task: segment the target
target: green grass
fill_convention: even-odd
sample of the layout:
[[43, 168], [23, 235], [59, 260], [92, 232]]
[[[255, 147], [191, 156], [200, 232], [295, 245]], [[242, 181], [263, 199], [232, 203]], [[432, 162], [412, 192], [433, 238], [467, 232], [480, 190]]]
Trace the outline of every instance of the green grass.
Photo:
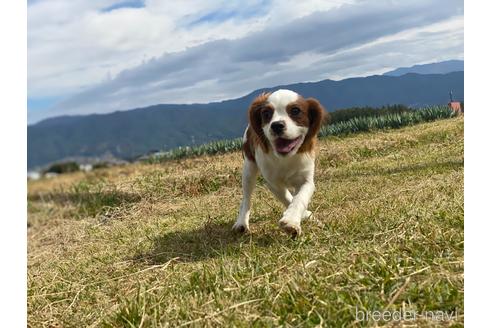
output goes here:
[[168, 161], [162, 164], [139, 164], [68, 174], [56, 178], [28, 182], [28, 319], [31, 327], [54, 326], [72, 327], [89, 326], [126, 327], [183, 326], [187, 327], [258, 326], [312, 327], [317, 326], [373, 326], [376, 322], [356, 321], [356, 310], [444, 311], [449, 314], [457, 309], [460, 315], [445, 323], [424, 318], [405, 323], [417, 326], [463, 326], [463, 222], [463, 118], [453, 118], [394, 130], [390, 129], [327, 137], [321, 140], [316, 172], [316, 190], [310, 207], [316, 216], [303, 224], [303, 235], [294, 241], [281, 232], [277, 224], [283, 209], [259, 178], [253, 201], [250, 235], [240, 236], [231, 233], [241, 197], [240, 185], [242, 158], [240, 152]]

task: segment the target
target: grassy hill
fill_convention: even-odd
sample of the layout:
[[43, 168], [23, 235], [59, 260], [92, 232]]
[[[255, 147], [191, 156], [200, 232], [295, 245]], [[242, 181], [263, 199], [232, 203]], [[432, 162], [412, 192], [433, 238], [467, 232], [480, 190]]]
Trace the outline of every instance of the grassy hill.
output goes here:
[[[463, 326], [463, 307], [464, 214], [463, 203], [463, 118], [453, 118], [406, 128], [326, 138], [321, 141], [316, 173], [316, 191], [311, 204], [315, 217], [303, 225], [303, 235], [295, 241], [290, 239], [276, 226], [283, 210], [259, 178], [253, 201], [250, 236], [234, 236], [230, 230], [237, 213], [241, 195], [240, 186], [242, 158], [240, 152], [155, 164], [137, 164], [28, 182], [28, 320], [30, 326], [115, 326], [142, 327], [158, 325], [202, 327], [223, 325], [248, 326], [331, 326], [372, 325], [371, 321], [355, 322], [357, 310], [416, 311], [419, 315], [431, 311], [460, 312], [447, 323]], [[431, 326], [442, 323], [423, 317], [416, 317], [419, 326]]]

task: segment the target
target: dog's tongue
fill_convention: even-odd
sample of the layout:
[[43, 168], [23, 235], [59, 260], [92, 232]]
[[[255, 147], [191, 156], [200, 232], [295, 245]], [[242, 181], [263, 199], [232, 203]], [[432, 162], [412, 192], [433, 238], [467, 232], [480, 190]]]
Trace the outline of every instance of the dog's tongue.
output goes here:
[[283, 153], [285, 154], [290, 152], [297, 144], [299, 140], [299, 138], [293, 139], [292, 140], [281, 138], [279, 138], [275, 140], [275, 147], [278, 153]]

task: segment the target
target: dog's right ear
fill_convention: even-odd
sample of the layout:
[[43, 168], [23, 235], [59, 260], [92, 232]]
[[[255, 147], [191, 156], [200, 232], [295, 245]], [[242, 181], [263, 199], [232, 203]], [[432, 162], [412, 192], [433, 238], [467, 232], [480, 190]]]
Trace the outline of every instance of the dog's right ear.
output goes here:
[[249, 108], [248, 113], [249, 124], [256, 136], [258, 141], [265, 152], [269, 151], [268, 150], [268, 145], [267, 140], [262, 128], [262, 122], [261, 111], [265, 106], [270, 93], [266, 93], [264, 92], [255, 98]]

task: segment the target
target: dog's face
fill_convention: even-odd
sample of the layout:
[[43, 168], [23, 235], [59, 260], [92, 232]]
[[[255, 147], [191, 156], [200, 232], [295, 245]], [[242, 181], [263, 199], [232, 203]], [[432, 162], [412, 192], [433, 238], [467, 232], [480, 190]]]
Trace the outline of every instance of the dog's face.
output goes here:
[[256, 98], [250, 108], [249, 112], [250, 124], [263, 143], [269, 143], [267, 149], [271, 148], [277, 156], [291, 156], [299, 152], [312, 150], [313, 144], [313, 140], [316, 136], [321, 126], [325, 113], [323, 108], [318, 101], [312, 98], [306, 99], [294, 92], [289, 90], [279, 90], [270, 94], [263, 94]]

